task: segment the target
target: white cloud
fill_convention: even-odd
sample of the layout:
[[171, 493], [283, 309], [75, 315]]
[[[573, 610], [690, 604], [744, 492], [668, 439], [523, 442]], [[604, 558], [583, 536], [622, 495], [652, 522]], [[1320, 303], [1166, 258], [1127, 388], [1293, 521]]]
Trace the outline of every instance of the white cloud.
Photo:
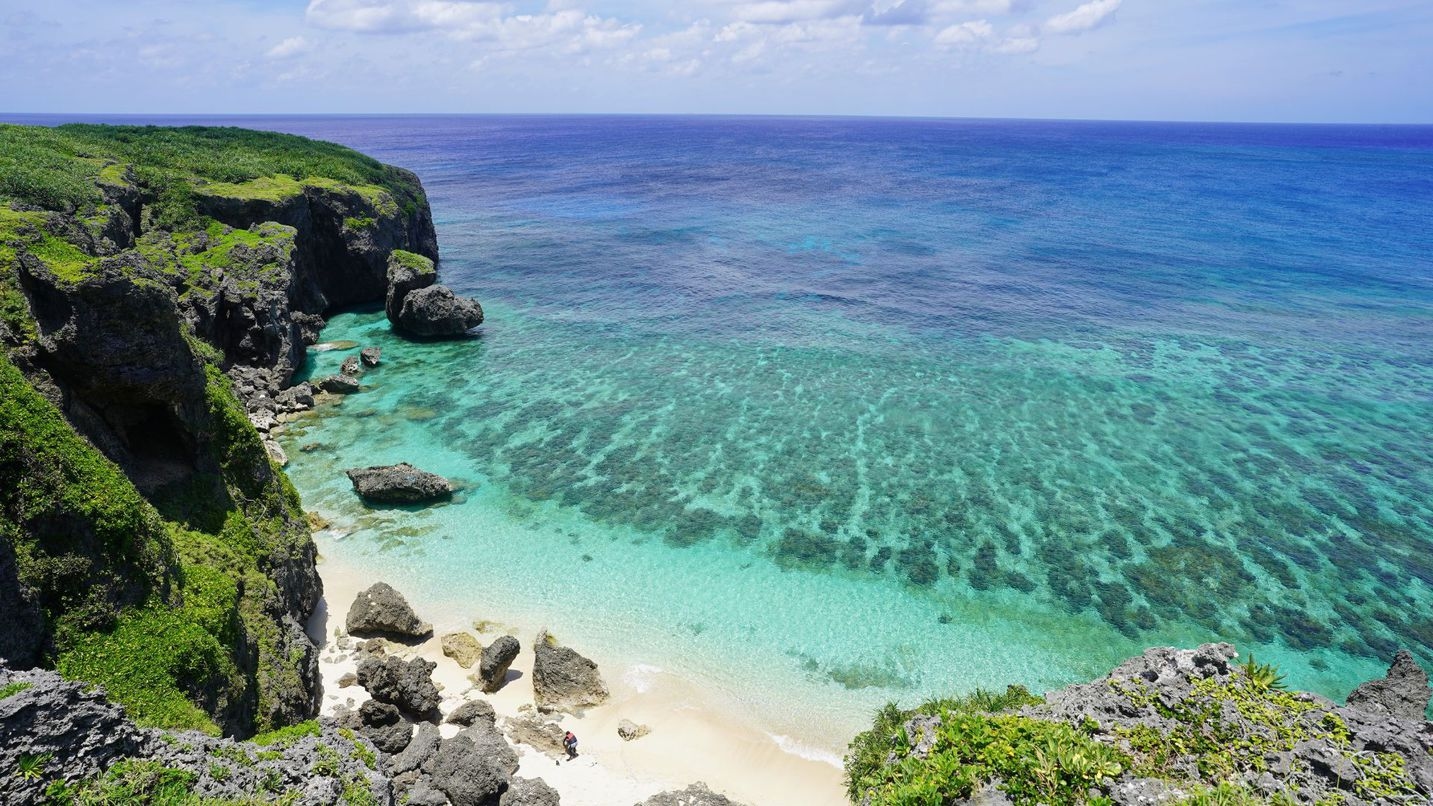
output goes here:
[[993, 48], [996, 52], [1004, 54], [1027, 54], [1037, 51], [1041, 45], [1038, 38], [1030, 36], [1024, 37], [1008, 37], [999, 44]]
[[994, 35], [994, 28], [987, 20], [976, 20], [949, 26], [938, 32], [934, 39], [936, 45], [947, 47], [962, 47], [983, 43], [991, 39]]
[[740, 21], [762, 24], [781, 24], [804, 21], [825, 20], [848, 16], [859, 16], [869, 9], [870, 3], [865, 0], [762, 0], [758, 2], [743, 3], [734, 8], [733, 16]]
[[1046, 21], [1044, 29], [1049, 32], [1059, 34], [1078, 33], [1094, 29], [1105, 23], [1120, 8], [1122, 0], [1091, 0], [1070, 12], [1052, 17]]
[[293, 36], [285, 39], [268, 50], [265, 55], [271, 59], [281, 59], [295, 55], [307, 49], [309, 44], [303, 36]]

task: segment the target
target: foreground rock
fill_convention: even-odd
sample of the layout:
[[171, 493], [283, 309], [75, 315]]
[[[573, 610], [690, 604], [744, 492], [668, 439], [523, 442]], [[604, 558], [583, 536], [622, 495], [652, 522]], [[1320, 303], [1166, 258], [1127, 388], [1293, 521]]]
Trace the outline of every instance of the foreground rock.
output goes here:
[[434, 285], [411, 292], [404, 298], [395, 327], [407, 335], [428, 338], [457, 337], [482, 324], [484, 317], [482, 308], [476, 300], [459, 297], [446, 286]]
[[423, 503], [441, 500], [450, 497], [453, 491], [452, 483], [441, 476], [420, 470], [405, 462], [390, 466], [376, 466], [348, 470], [347, 474], [356, 492], [365, 500], [383, 503]]
[[358, 594], [348, 612], [345, 623], [345, 630], [356, 636], [390, 636], [401, 640], [425, 637], [431, 634], [432, 626], [418, 618], [404, 597], [387, 583], [379, 582]]
[[[154, 764], [173, 771], [170, 775], [188, 779], [187, 788], [198, 798], [248, 802], [259, 792], [272, 799], [313, 804], [344, 803], [345, 794], [368, 803], [392, 804], [392, 792], [386, 775], [366, 766], [375, 749], [361, 738], [348, 738], [336, 726], [324, 721], [311, 734], [264, 746], [191, 732], [171, 733], [136, 727], [117, 705], [107, 702], [102, 690], [63, 680], [57, 673], [39, 670], [16, 672], [0, 665], [0, 688], [11, 687], [0, 704], [0, 803], [46, 803], [45, 791], [59, 781], [89, 795], [107, 772], [119, 776], [136, 763]], [[106, 802], [136, 802], [138, 795], [119, 801], [112, 792]]]
[[518, 766], [518, 756], [494, 726], [479, 723], [443, 741], [431, 764], [432, 787], [444, 793], [455, 806], [483, 806], [497, 800], [508, 786]]
[[664, 792], [658, 794], [634, 806], [740, 806], [742, 805], [722, 795], [712, 792], [703, 782], [697, 782], [683, 790]]
[[471, 726], [481, 721], [490, 724], [494, 724], [496, 720], [496, 714], [492, 705], [484, 700], [475, 700], [464, 703], [453, 710], [445, 719], [446, 723], [459, 725], [464, 727]]
[[1417, 664], [1410, 652], [1405, 649], [1399, 651], [1384, 678], [1360, 684], [1347, 698], [1347, 705], [1374, 713], [1385, 713], [1401, 719], [1416, 720], [1426, 719], [1428, 707], [1433, 691], [1430, 687], [1428, 674]]
[[570, 648], [561, 646], [544, 630], [537, 637], [534, 649], [533, 686], [535, 703], [541, 711], [563, 711], [579, 713], [584, 709], [602, 704], [609, 698], [609, 692], [599, 673], [595, 663]]
[[509, 787], [503, 794], [499, 802], [499, 806], [557, 806], [560, 802], [559, 793], [550, 786], [540, 779], [534, 779], [514, 778]]
[[[903, 782], [927, 773], [926, 764], [941, 764], [940, 785], [949, 788], [929, 795], [952, 804], [1009, 803], [1008, 793], [1054, 786], [1054, 780], [1080, 793], [1093, 792], [1120, 806], [1187, 802], [1221, 784], [1238, 792], [1208, 802], [1340, 803], [1349, 806], [1433, 802], [1433, 724], [1425, 721], [1427, 679], [1410, 656], [1399, 655], [1387, 678], [1362, 686], [1350, 705], [1342, 707], [1311, 693], [1283, 691], [1273, 667], [1233, 663], [1237, 653], [1229, 644], [1208, 644], [1189, 651], [1157, 647], [1123, 663], [1102, 679], [1048, 693], [1042, 702], [1015, 686], [1006, 695], [1013, 702], [1038, 702], [994, 718], [976, 710], [954, 711], [938, 702], [928, 704], [929, 714], [908, 715], [903, 724], [904, 747], [890, 753], [880, 732], [863, 734], [854, 741], [846, 770], [865, 804], [892, 803], [911, 793]], [[1105, 766], [1108, 771], [1078, 773], [1068, 764], [1049, 772], [1003, 767], [961, 755], [960, 748], [936, 741], [946, 720], [959, 720], [959, 730], [988, 730], [992, 742], [1010, 742], [1015, 753], [1033, 756], [1038, 747], [1020, 746], [1030, 738], [1063, 727], [1070, 750]]]
[[357, 669], [357, 680], [377, 702], [392, 704], [403, 711], [421, 718], [430, 718], [436, 714], [442, 698], [431, 678], [432, 671], [436, 668], [436, 663], [418, 657], [407, 661], [391, 656], [370, 655], [361, 660]]
[[370, 700], [363, 703], [357, 714], [358, 725], [357, 730], [379, 750], [388, 754], [398, 753], [404, 750], [412, 739], [412, 725], [404, 720], [397, 706], [375, 700]]
[[517, 638], [504, 634], [483, 650], [475, 682], [479, 683], [485, 693], [494, 693], [505, 684], [507, 671], [520, 652], [520, 644]]

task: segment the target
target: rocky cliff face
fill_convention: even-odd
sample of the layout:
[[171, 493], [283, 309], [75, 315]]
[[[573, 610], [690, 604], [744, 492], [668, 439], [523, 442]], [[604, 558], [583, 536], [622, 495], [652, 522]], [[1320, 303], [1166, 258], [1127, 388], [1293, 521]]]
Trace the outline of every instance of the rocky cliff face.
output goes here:
[[[395, 249], [437, 258], [433, 223], [417, 177], [329, 144], [239, 130], [0, 127], [0, 359], [24, 373], [6, 403], [26, 399], [25, 417], [49, 423], [48, 405], [84, 440], [65, 443], [65, 461], [98, 472], [94, 490], [57, 475], [52, 492], [26, 497], [18, 481], [45, 476], [46, 451], [27, 420], [0, 427], [0, 489], [0, 536], [0, 657], [16, 664], [53, 663], [74, 676], [143, 677], [108, 665], [91, 649], [96, 641], [122, 643], [141, 619], [180, 617], [205, 647], [206, 668], [160, 674], [228, 733], [242, 734], [307, 718], [316, 713], [319, 695], [314, 647], [302, 628], [321, 595], [314, 548], [295, 492], [272, 462], [253, 424], [269, 427], [278, 393], [289, 383], [329, 309], [385, 298], [389, 256]], [[96, 512], [74, 504], [75, 497], [129, 495], [148, 527], [125, 538], [95, 526]], [[157, 724], [173, 720], [176, 709], [153, 706], [159, 686], [129, 696], [151, 704]], [[314, 170], [306, 177], [263, 173], [265, 160]], [[76, 606], [75, 585], [104, 591], [105, 596]], [[244, 165], [251, 177], [210, 176], [233, 162]], [[101, 467], [107, 459], [124, 474], [111, 479]], [[107, 540], [75, 540], [86, 532], [107, 535]]]

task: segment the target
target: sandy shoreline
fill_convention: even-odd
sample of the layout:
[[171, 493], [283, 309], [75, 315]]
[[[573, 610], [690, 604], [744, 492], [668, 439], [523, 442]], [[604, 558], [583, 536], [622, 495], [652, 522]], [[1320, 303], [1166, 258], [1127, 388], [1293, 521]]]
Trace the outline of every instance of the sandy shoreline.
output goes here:
[[[615, 668], [602, 663], [601, 647], [573, 647], [597, 661], [612, 695], [608, 703], [579, 717], [565, 716], [562, 725], [580, 738], [581, 756], [559, 763], [530, 746], [516, 744], [520, 758], [519, 777], [541, 778], [560, 792], [564, 806], [620, 806], [635, 804], [656, 793], [703, 781], [712, 789], [751, 806], [830, 805], [846, 804], [839, 768], [826, 760], [812, 760], [784, 750], [775, 738], [739, 714], [734, 714], [689, 682], [653, 667]], [[433, 677], [442, 692], [444, 714], [466, 701], [486, 698], [501, 718], [521, 715], [519, 709], [531, 703], [532, 641], [538, 627], [528, 630], [493, 626], [481, 633], [474, 630], [473, 613], [431, 613], [420, 610], [419, 616], [434, 624], [434, 637], [421, 644], [391, 650], [403, 657], [420, 656], [437, 664]], [[355, 707], [368, 698], [360, 686], [339, 687], [339, 679], [357, 668], [357, 652], [338, 641], [347, 610], [359, 591], [380, 580], [327, 556], [318, 564], [326, 595], [310, 624], [310, 634], [320, 640], [320, 668], [324, 689], [322, 713], [329, 716], [342, 707]], [[509, 683], [497, 693], [485, 695], [467, 679], [471, 672], [441, 653], [440, 635], [466, 630], [485, 645], [510, 630], [522, 642], [522, 652], [513, 664]], [[652, 734], [628, 743], [618, 736], [617, 725], [623, 718], [652, 727]], [[458, 732], [456, 725], [441, 727], [445, 736]], [[562, 624], [544, 625], [561, 635]]]

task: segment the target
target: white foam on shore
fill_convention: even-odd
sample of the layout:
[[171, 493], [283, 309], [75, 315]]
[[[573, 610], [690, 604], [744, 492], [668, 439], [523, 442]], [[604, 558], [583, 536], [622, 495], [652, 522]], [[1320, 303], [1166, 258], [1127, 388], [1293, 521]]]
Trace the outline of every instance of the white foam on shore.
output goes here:
[[784, 752], [806, 760], [827, 764], [838, 769], [844, 769], [844, 760], [841, 756], [826, 750], [809, 745], [790, 737], [783, 735], [769, 733], [765, 734]]
[[655, 677], [665, 671], [660, 667], [649, 664], [638, 663], [630, 667], [623, 675], [623, 682], [637, 693], [646, 693], [651, 690], [655, 682]]

